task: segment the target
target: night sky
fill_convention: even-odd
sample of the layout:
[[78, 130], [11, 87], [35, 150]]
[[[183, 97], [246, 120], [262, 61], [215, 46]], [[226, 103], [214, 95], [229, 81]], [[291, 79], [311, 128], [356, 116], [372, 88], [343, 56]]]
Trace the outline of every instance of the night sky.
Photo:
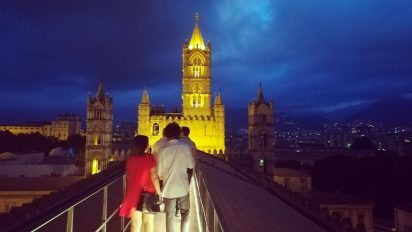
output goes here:
[[262, 83], [265, 96], [273, 98], [277, 111], [290, 111], [331, 110], [346, 106], [398, 95], [412, 96], [412, 0], [348, 0], [342, 1], [262, 0], [154, 1], [124, 0], [120, 1], [92, 0], [3, 0], [0, 5], [0, 122], [12, 122], [20, 120], [48, 120], [60, 113], [70, 112], [85, 116], [88, 91], [95, 93], [100, 79], [104, 82], [105, 90], [114, 97], [115, 121], [135, 121], [143, 87], [148, 89], [152, 104], [164, 104], [171, 107], [181, 105], [181, 76], [182, 48], [184, 40], [190, 38], [193, 29], [195, 11], [200, 13], [200, 26], [204, 39], [212, 42], [212, 88], [215, 93], [221, 88], [224, 102], [229, 109], [246, 108], [249, 101], [256, 96], [258, 85]]

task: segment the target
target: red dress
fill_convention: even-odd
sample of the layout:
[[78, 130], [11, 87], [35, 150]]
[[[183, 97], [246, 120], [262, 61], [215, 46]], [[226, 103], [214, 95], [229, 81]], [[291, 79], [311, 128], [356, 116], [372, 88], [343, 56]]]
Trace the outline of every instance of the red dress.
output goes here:
[[124, 217], [131, 217], [130, 212], [132, 208], [136, 208], [139, 202], [141, 194], [143, 190], [146, 192], [155, 193], [155, 189], [151, 179], [150, 173], [150, 169], [156, 166], [156, 161], [152, 154], [144, 154], [140, 156], [136, 155], [132, 155], [127, 159], [126, 166], [126, 191], [124, 199], [120, 207], [119, 216]]

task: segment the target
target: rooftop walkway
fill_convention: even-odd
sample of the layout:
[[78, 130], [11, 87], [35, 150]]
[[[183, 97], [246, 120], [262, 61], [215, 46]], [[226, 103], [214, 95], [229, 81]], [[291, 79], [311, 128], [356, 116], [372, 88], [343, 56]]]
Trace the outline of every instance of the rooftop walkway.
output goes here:
[[[331, 229], [319, 220], [314, 220], [296, 206], [292, 205], [279, 195], [274, 194], [271, 189], [265, 188], [246, 174], [223, 160], [205, 154], [199, 153], [190, 192], [191, 212], [190, 232], [256, 232], [301, 232], [348, 231], [350, 230]], [[87, 178], [65, 189], [36, 200], [31, 204], [14, 210], [0, 221], [0, 227], [6, 231], [65, 231], [69, 232], [98, 231], [110, 232], [129, 231], [127, 220], [121, 220], [118, 216], [118, 208], [122, 200], [125, 181], [124, 172], [124, 164], [115, 164], [99, 174]], [[155, 232], [165, 232], [165, 216], [162, 212], [155, 216]], [[180, 218], [176, 218], [176, 231], [180, 231]], [[303, 205], [310, 205], [317, 213], [319, 209], [307, 203]]]
[[[195, 189], [193, 184], [191, 185], [190, 198], [190, 224], [189, 231], [193, 232], [200, 231], [199, 226], [199, 220], [198, 215], [200, 215], [198, 203], [195, 200], [195, 195], [193, 194], [197, 194], [196, 189]], [[155, 224], [154, 231], [159, 232], [166, 232], [166, 228], [165, 213], [159, 213], [155, 215], [155, 219], [154, 220]], [[175, 220], [175, 231], [180, 231], [180, 227], [181, 217], [176, 217]]]
[[242, 231], [246, 232], [253, 231], [293, 232], [321, 232], [326, 230], [307, 218], [299, 212], [288, 205], [274, 195], [254, 183], [244, 175], [226, 163], [215, 160], [203, 156], [200, 158], [203, 162], [196, 163], [205, 181], [212, 198], [215, 206], [220, 213], [219, 218], [226, 228], [231, 228], [227, 231]]

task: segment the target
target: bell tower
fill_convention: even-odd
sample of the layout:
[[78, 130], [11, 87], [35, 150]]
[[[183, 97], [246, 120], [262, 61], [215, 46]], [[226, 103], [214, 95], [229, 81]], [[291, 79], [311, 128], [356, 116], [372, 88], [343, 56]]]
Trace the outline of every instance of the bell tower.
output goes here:
[[274, 128], [273, 105], [272, 101], [265, 101], [262, 90], [262, 86], [260, 84], [259, 88], [257, 98], [249, 103], [248, 110], [248, 120], [249, 152], [253, 161], [253, 169], [258, 172], [263, 172], [270, 175], [273, 171], [274, 165]]
[[[141, 134], [148, 133], [150, 130], [150, 113], [151, 109], [149, 95], [146, 89], [145, 89], [142, 96], [141, 101], [138, 106], [138, 127], [136, 133], [137, 134]], [[153, 133], [154, 132], [150, 133], [153, 134]]]
[[88, 96], [87, 105], [86, 139], [85, 166], [85, 176], [95, 174], [105, 169], [110, 158], [111, 152], [112, 139], [113, 103], [112, 97], [108, 95], [104, 94], [103, 85], [100, 80], [96, 96], [94, 97], [90, 95]]
[[182, 68], [183, 76], [182, 83], [183, 87], [182, 96], [183, 104], [182, 111], [184, 115], [203, 115], [207, 116], [211, 115], [211, 75], [210, 71], [211, 65], [211, 45], [209, 41], [205, 47], [205, 45], [199, 26], [199, 15], [196, 13], [194, 28], [190, 42], [185, 41], [183, 47], [183, 63]]
[[186, 40], [183, 45], [182, 54], [182, 111], [167, 112], [163, 109], [151, 106], [148, 91], [144, 90], [141, 100], [138, 106], [138, 123], [137, 134], [149, 136], [149, 146], [153, 146], [154, 143], [162, 137], [162, 132], [168, 123], [172, 122], [176, 122], [181, 126], [186, 126], [190, 128], [190, 138], [195, 142], [198, 149], [213, 155], [224, 155], [225, 151], [225, 109], [221, 91], [216, 95], [213, 103], [211, 93], [211, 43], [205, 45], [199, 25], [199, 15], [196, 13], [194, 28], [191, 36], [190, 41]]

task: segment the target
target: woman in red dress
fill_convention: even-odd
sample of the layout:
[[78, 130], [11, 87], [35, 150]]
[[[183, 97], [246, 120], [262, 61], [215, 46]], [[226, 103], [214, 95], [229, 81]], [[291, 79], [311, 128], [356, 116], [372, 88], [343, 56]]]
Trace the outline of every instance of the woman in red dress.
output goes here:
[[154, 215], [151, 213], [147, 213], [146, 204], [140, 200], [142, 194], [157, 194], [161, 195], [161, 192], [158, 177], [156, 173], [156, 161], [153, 155], [144, 152], [148, 145], [148, 136], [137, 135], [134, 139], [131, 154], [128, 158], [126, 164], [126, 191], [124, 199], [120, 208], [119, 215], [122, 217], [127, 217], [131, 218], [131, 232], [140, 232], [142, 221], [144, 226], [144, 232], [153, 232], [154, 224]]

